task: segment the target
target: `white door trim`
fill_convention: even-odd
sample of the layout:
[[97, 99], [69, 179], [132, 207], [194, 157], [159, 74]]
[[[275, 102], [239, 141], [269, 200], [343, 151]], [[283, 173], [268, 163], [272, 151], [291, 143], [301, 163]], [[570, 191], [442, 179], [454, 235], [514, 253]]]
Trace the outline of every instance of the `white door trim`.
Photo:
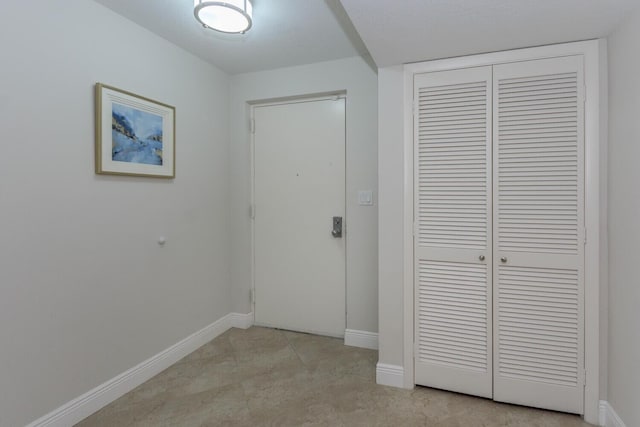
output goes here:
[[601, 154], [606, 148], [606, 111], [600, 109], [600, 99], [607, 100], [605, 67], [606, 61], [606, 40], [592, 40], [586, 41], [514, 50], [431, 61], [404, 65], [404, 234], [403, 245], [404, 257], [403, 279], [404, 373], [404, 388], [414, 388], [414, 354], [413, 350], [414, 326], [413, 183], [413, 80], [415, 74], [456, 69], [573, 55], [583, 55], [585, 64], [585, 222], [587, 239], [585, 247], [585, 358], [586, 380], [584, 398], [584, 417], [587, 422], [598, 424], [599, 414], [600, 366], [601, 321], [600, 290], [606, 291], [606, 280], [602, 273], [606, 266], [606, 254], [602, 253], [601, 242], [606, 242], [606, 229], [600, 225], [603, 218], [602, 203], [606, 202], [606, 156], [603, 162]]
[[[255, 276], [255, 172], [255, 108], [262, 107], [330, 100], [343, 99], [347, 99], [347, 93], [344, 89], [339, 91], [328, 92], [288, 97], [249, 101], [247, 103], [250, 108], [249, 122], [250, 144], [250, 180], [251, 184], [250, 193], [250, 203], [249, 210], [251, 222], [251, 258], [250, 262], [251, 268], [251, 278], [250, 299], [252, 320], [252, 324], [255, 324], [255, 287], [256, 283]], [[348, 266], [346, 261], [348, 241], [348, 210], [346, 197], [347, 193], [346, 184], [346, 146], [348, 143], [346, 132], [345, 135], [345, 201], [344, 199], [345, 213], [343, 231], [345, 242], [345, 290], [345, 309], [344, 318], [345, 332], [347, 325], [347, 309], [348, 305], [347, 296], [347, 272]], [[345, 129], [346, 127], [346, 116], [345, 118]]]

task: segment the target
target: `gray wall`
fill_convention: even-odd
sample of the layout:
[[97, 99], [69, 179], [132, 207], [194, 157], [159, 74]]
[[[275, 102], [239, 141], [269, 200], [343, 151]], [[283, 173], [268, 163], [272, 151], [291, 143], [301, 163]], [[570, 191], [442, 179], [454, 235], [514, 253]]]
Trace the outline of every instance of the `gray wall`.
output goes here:
[[[231, 146], [230, 169], [232, 185], [230, 211], [232, 215], [232, 290], [234, 311], [246, 313], [252, 311], [248, 293], [251, 288], [251, 233], [249, 213], [251, 181], [250, 166], [249, 101], [298, 96], [343, 90], [347, 91], [346, 189], [347, 207], [346, 221], [347, 257], [347, 328], [372, 332], [378, 331], [377, 303], [377, 204], [377, 75], [360, 57], [346, 59], [233, 76], [231, 90]], [[357, 190], [374, 190], [374, 206], [359, 206], [357, 202]]]
[[[91, 1], [84, 0], [3, 2], [0, 8], [0, 124], [3, 152], [0, 158], [0, 426], [17, 426], [26, 424], [121, 373], [230, 312], [228, 206], [228, 77], [213, 67]], [[94, 175], [94, 83], [99, 81], [173, 105], [177, 108], [177, 177], [173, 180], [99, 176]], [[168, 238], [164, 249], [155, 242], [161, 234]]]
[[640, 426], [640, 370], [638, 366], [640, 359], [640, 275], [638, 271], [640, 260], [640, 65], [638, 50], [640, 43], [640, 10], [630, 17], [608, 40], [609, 56], [609, 250], [609, 343], [608, 366], [608, 401], [627, 426]]

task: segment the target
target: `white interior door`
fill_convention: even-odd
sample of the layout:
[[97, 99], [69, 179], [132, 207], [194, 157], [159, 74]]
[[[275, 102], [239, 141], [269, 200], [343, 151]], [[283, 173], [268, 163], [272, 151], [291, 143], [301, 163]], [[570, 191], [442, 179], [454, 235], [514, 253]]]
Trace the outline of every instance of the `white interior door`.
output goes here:
[[417, 384], [488, 397], [492, 397], [492, 372], [491, 235], [491, 125], [492, 67], [480, 67], [468, 69], [417, 75], [414, 84], [415, 194], [414, 231], [415, 299], [415, 380]]
[[494, 241], [494, 400], [577, 413], [583, 413], [584, 353], [584, 104], [583, 60], [580, 56], [497, 65], [494, 69]]
[[344, 336], [346, 319], [345, 306], [345, 237], [333, 237], [333, 217], [345, 217], [345, 99], [339, 98], [254, 107], [254, 196], [255, 206], [254, 239], [255, 323], [260, 325], [333, 336]]

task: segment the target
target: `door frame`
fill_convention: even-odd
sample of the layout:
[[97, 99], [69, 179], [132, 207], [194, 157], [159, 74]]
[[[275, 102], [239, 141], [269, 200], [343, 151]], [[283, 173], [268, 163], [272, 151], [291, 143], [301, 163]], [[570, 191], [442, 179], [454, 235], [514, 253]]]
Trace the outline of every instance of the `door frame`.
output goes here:
[[[256, 212], [255, 201], [255, 108], [273, 106], [330, 100], [345, 99], [345, 108], [346, 106], [347, 93], [344, 89], [339, 91], [325, 92], [305, 95], [250, 101], [248, 103], [250, 110], [249, 119], [250, 147], [250, 205], [249, 210], [251, 226], [251, 257], [250, 261], [251, 269], [251, 278], [250, 297], [252, 324], [255, 324], [255, 307], [256, 301], [255, 297], [256, 287], [255, 261], [256, 257], [255, 250], [255, 216]], [[345, 286], [344, 293], [345, 297], [344, 302], [344, 329], [346, 332], [347, 324], [347, 309], [348, 305], [347, 298], [347, 270], [348, 222], [347, 192], [346, 183], [347, 174], [346, 149], [347, 141], [346, 126], [346, 107], [345, 109], [345, 150], [344, 154], [345, 158], [344, 207], [345, 216], [343, 222], [343, 236], [345, 248], [344, 254], [345, 262], [344, 280]]]
[[[415, 386], [414, 365], [414, 252], [413, 244], [414, 220], [414, 182], [413, 87], [414, 75], [422, 73], [500, 64], [581, 54], [584, 58], [585, 96], [585, 233], [588, 237], [585, 242], [584, 343], [585, 359], [584, 418], [588, 423], [599, 424], [600, 381], [606, 381], [606, 353], [601, 354], [601, 348], [606, 348], [606, 307], [600, 304], [606, 302], [608, 266], [607, 261], [606, 203], [607, 121], [607, 75], [606, 40], [600, 39], [460, 57], [404, 65], [404, 147], [403, 246], [404, 259], [403, 274], [403, 343], [403, 387], [410, 389]], [[599, 108], [602, 100], [604, 108]]]

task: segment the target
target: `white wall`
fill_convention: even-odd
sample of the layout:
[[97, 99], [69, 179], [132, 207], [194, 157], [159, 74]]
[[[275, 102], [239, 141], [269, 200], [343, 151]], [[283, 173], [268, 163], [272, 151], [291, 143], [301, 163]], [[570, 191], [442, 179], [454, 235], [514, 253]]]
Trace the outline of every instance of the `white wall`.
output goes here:
[[[95, 3], [87, 0], [1, 2], [0, 9], [0, 123], [3, 150], [0, 163], [0, 426], [21, 426], [43, 415], [166, 348], [230, 312], [228, 206], [228, 77], [223, 73]], [[94, 174], [94, 83], [100, 81], [176, 106], [177, 110], [177, 174], [175, 180], [98, 176]], [[155, 243], [160, 234], [168, 237], [164, 249]]]
[[609, 315], [608, 400], [627, 426], [640, 426], [640, 312], [640, 276], [638, 268], [640, 257], [640, 101], [640, 58], [637, 53], [640, 42], [640, 10], [630, 17], [608, 40], [609, 54], [609, 229]]
[[404, 220], [404, 83], [403, 66], [395, 66], [378, 69], [379, 141], [378, 145], [379, 155], [378, 167], [379, 181], [379, 255], [378, 259], [379, 281], [379, 363], [399, 366], [403, 366], [404, 329], [403, 322], [403, 283], [404, 256], [403, 252]]
[[[346, 193], [347, 197], [346, 234], [347, 248], [347, 328], [375, 332], [378, 326], [377, 307], [377, 193], [377, 75], [360, 57], [308, 65], [237, 75], [232, 78], [231, 93], [231, 149], [230, 166], [231, 180], [232, 244], [232, 295], [234, 311], [247, 313], [251, 311], [249, 292], [251, 288], [251, 237], [249, 211], [250, 199], [250, 161], [249, 106], [246, 102], [343, 90], [347, 91]], [[357, 201], [357, 190], [374, 190], [375, 206], [358, 206]]]

